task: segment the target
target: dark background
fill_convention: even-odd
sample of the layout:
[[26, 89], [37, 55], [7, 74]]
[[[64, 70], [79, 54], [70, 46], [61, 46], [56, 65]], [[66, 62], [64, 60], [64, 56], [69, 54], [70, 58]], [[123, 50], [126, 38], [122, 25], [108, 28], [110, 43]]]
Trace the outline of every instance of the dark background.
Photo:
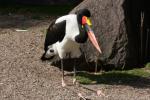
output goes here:
[[30, 4], [39, 5], [43, 5], [56, 4], [73, 4], [71, 3], [76, 4], [82, 1], [83, 0], [0, 0], [0, 4]]

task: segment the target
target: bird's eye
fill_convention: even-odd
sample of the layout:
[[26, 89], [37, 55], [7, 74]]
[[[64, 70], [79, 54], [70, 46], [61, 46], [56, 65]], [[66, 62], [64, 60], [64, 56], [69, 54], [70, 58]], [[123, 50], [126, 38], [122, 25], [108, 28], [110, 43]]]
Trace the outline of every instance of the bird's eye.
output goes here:
[[54, 50], [52, 49], [50, 49], [50, 52], [54, 52]]

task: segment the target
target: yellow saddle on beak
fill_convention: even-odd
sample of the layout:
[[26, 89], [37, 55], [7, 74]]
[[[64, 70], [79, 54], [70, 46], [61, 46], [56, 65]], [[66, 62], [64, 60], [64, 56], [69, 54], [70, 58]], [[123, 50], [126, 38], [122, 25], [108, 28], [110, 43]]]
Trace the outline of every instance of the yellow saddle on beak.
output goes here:
[[91, 22], [90, 18], [87, 18], [87, 24], [90, 26], [92, 26], [92, 22]]

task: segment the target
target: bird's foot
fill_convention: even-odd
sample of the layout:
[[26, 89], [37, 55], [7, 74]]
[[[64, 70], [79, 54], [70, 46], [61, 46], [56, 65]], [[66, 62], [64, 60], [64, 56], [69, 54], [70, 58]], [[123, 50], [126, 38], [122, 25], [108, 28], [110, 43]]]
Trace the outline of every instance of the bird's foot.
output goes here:
[[107, 97], [101, 90], [97, 90], [96, 92], [98, 96], [102, 96]]
[[65, 81], [64, 80], [63, 78], [62, 81], [62, 87], [65, 87], [66, 85]]
[[76, 85], [76, 78], [73, 78], [73, 85]]
[[84, 100], [88, 100], [80, 93], [78, 93], [78, 95], [80, 98], [80, 99]]

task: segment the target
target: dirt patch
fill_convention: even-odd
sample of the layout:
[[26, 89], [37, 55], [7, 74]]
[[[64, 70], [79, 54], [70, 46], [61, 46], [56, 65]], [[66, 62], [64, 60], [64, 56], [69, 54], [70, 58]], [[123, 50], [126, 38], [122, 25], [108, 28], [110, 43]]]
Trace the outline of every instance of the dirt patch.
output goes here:
[[[56, 67], [50, 66], [49, 62], [41, 62], [40, 58], [43, 52], [43, 47], [45, 34], [44, 33], [48, 26], [50, 22], [54, 17], [50, 17], [39, 19], [35, 19], [31, 16], [25, 15], [12, 15], [0, 15], [0, 100], [79, 100], [77, 93], [80, 91], [85, 92], [82, 94], [92, 100], [101, 100], [99, 99], [106, 100], [150, 100], [150, 86], [144, 87], [136, 87], [125, 85], [111, 85], [103, 84], [89, 85], [85, 85], [86, 87], [94, 89], [99, 89], [103, 91], [109, 97], [101, 96], [97, 96], [96, 93], [81, 87], [68, 86], [67, 88], [62, 88], [60, 83], [61, 79], [61, 74], [60, 70]], [[25, 29], [29, 31], [23, 32], [17, 32], [16, 29]], [[67, 76], [65, 77], [69, 82], [73, 81], [71, 76]], [[68, 73], [70, 72], [65, 72]]]

